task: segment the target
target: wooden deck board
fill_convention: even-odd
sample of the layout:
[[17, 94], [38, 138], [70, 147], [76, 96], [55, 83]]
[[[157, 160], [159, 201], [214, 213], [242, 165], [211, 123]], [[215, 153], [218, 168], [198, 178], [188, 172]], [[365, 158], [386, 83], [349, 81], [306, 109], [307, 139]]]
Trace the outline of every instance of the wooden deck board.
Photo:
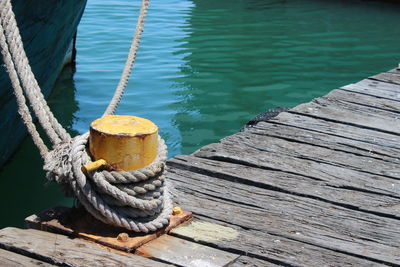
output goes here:
[[35, 266], [36, 267], [40, 266], [47, 267], [54, 266], [56, 265], [49, 264], [42, 261], [38, 260], [12, 252], [6, 250], [0, 249], [0, 266], [14, 267], [18, 267], [22, 266], [27, 267], [31, 267]]
[[[40, 247], [29, 242], [38, 232], [8, 228], [0, 230], [0, 252], [18, 253], [51, 264], [80, 265], [98, 265], [92, 257], [107, 258], [103, 265], [110, 264], [152, 266], [167, 263], [182, 266], [201, 266], [208, 255], [227, 260], [210, 262], [220, 266], [228, 262], [230, 266], [400, 266], [400, 70], [394, 69], [332, 91], [327, 95], [296, 107], [274, 118], [202, 148], [191, 155], [178, 156], [168, 161], [168, 175], [175, 203], [194, 213], [194, 220], [189, 224], [173, 229], [170, 234], [152, 242], [136, 251], [138, 255], [147, 255], [150, 259], [129, 254], [117, 254], [90, 243], [76, 247], [81, 240], [74, 240], [58, 235], [46, 233], [47, 237], [38, 237], [39, 242], [48, 244]], [[71, 247], [69, 257], [59, 250], [54, 250], [55, 236], [58, 243]], [[199, 245], [199, 260], [191, 258]], [[91, 252], [86, 252], [86, 246], [91, 248]], [[158, 247], [164, 247], [165, 251], [159, 251]]]
[[168, 265], [142, 257], [126, 253], [118, 253], [100, 245], [77, 239], [72, 239], [65, 236], [32, 229], [25, 230], [14, 228], [5, 228], [0, 231], [0, 248], [5, 249], [36, 259], [55, 265], [70, 266], [160, 266], [168, 266]]
[[[399, 101], [390, 99], [384, 99], [380, 97], [362, 94], [357, 92], [350, 92], [346, 90], [336, 89], [324, 97], [327, 98], [336, 100], [350, 103], [360, 105], [377, 109], [391, 112], [396, 114], [400, 114]], [[400, 95], [400, 90], [399, 93]], [[400, 96], [399, 99], [400, 101]]]
[[[169, 177], [174, 181], [178, 192], [185, 192], [177, 196], [180, 202], [186, 207], [191, 207], [195, 214], [202, 214], [208, 217], [264, 232], [280, 237], [284, 237], [321, 247], [372, 259], [378, 262], [395, 263], [400, 261], [400, 246], [398, 241], [400, 237], [400, 224], [399, 220], [379, 216], [342, 207], [329, 203], [276, 191], [217, 178], [212, 179], [207, 175], [197, 174], [190, 171], [173, 169]], [[202, 207], [211, 207], [206, 210]]]
[[[193, 207], [197, 213], [197, 219], [192, 223], [204, 222], [229, 227], [238, 231], [238, 236], [235, 240], [229, 239], [211, 239], [204, 240], [202, 235], [194, 235], [189, 231], [183, 232], [179, 229], [172, 230], [174, 235], [212, 246], [224, 250], [233, 251], [237, 254], [241, 253], [243, 255], [265, 262], [265, 267], [269, 264], [289, 266], [329, 266], [347, 266], [383, 266], [382, 264], [339, 253], [334, 251], [270, 233], [264, 229], [255, 229], [254, 225], [251, 217], [245, 218], [250, 213], [242, 213], [243, 209], [237, 209], [236, 203], [225, 205], [221, 202], [216, 203], [212, 203], [207, 199], [203, 202], [196, 197], [192, 198], [187, 194], [183, 194], [187, 199], [181, 204]], [[204, 207], [200, 203], [209, 204], [211, 208], [214, 204], [218, 205], [218, 209], [211, 212], [205, 212]], [[239, 214], [245, 221], [235, 219]], [[267, 220], [267, 217], [263, 217], [262, 220]]]
[[158, 259], [179, 266], [225, 266], [234, 262], [240, 256], [235, 254], [230, 253], [206, 246], [168, 235], [163, 235], [158, 238], [142, 246], [136, 250], [136, 255], [143, 255], [147, 257]]
[[[393, 84], [369, 79], [365, 79], [357, 83], [348, 85], [341, 87], [342, 90], [346, 90], [348, 91], [355, 92], [367, 95], [381, 98], [396, 101], [400, 101], [400, 85]], [[376, 89], [379, 88], [379, 90]]]
[[174, 233], [178, 236], [204, 243], [272, 264], [296, 266], [341, 266], [400, 265], [400, 127], [400, 80], [399, 71], [393, 70], [334, 91], [309, 103], [301, 105], [266, 122], [262, 122], [250, 129], [225, 138], [218, 143], [207, 145], [189, 156], [178, 156], [169, 161], [169, 177], [175, 186], [174, 193], [176, 201], [185, 208], [193, 211], [198, 221], [205, 221], [235, 229], [240, 234], [236, 240], [203, 240], [194, 234], [177, 229]]
[[394, 197], [360, 190], [354, 195], [356, 189], [349, 186], [339, 185], [333, 181], [320, 181], [304, 176], [272, 170], [266, 170], [248, 166], [241, 166], [239, 172], [237, 165], [231, 163], [198, 158], [193, 158], [186, 156], [179, 156], [170, 162], [170, 165], [175, 168], [189, 170], [193, 172], [207, 175], [210, 177], [215, 177], [225, 179], [265, 188], [270, 188], [274, 190], [324, 201], [330, 203], [334, 203], [341, 206], [372, 213], [391, 218], [400, 218], [400, 199]]
[[[313, 132], [314, 135], [321, 134], [327, 134], [324, 136], [329, 136], [341, 138], [339, 142], [345, 146], [358, 149], [358, 154], [361, 149], [368, 152], [373, 152], [380, 155], [388, 157], [400, 158], [400, 136], [379, 132], [372, 130], [333, 122], [319, 119], [299, 114], [281, 113], [278, 118], [274, 118], [267, 122], [261, 122], [254, 128], [265, 127], [262, 125], [272, 123], [280, 125], [284, 125], [295, 128], [287, 133], [289, 137], [292, 136], [297, 136], [298, 129], [302, 129]], [[336, 146], [331, 146], [332, 149], [336, 149]]]
[[318, 98], [309, 103], [300, 105], [292, 109], [290, 112], [310, 116], [317, 118], [324, 119], [339, 123], [349, 124], [358, 127], [365, 128], [388, 133], [396, 135], [400, 134], [400, 117], [398, 113], [388, 111], [361, 105], [351, 103], [331, 98]]
[[273, 267], [282, 266], [281, 264], [277, 264], [270, 262], [262, 260], [252, 257], [244, 256], [242, 256], [233, 263], [228, 265], [227, 267], [258, 267], [262, 266], [269, 267]]
[[[395, 179], [400, 179], [400, 171], [398, 171], [398, 162], [385, 161], [365, 155], [355, 155], [346, 151], [335, 150], [333, 149], [320, 146], [316, 142], [313, 144], [306, 144], [294, 139], [289, 141], [284, 139], [271, 137], [268, 138], [264, 135], [258, 134], [254, 135], [249, 131], [242, 134], [238, 134], [222, 141], [223, 145], [236, 145], [239, 147], [246, 147], [253, 148], [262, 152], [273, 154], [280, 154], [300, 159], [304, 159], [349, 169], [374, 175], [379, 175]], [[382, 167], [376, 168], [377, 163]]]
[[400, 84], [400, 72], [397, 70], [391, 70], [393, 71], [381, 73], [370, 77], [370, 78], [375, 80], [387, 82], [395, 84]]
[[224, 143], [213, 145], [209, 145], [194, 154], [199, 157], [239, 164], [238, 168], [240, 172], [240, 165], [250, 166], [258, 168], [283, 172], [308, 177], [315, 180], [333, 183], [336, 187], [352, 188], [359, 191], [365, 191], [397, 197], [399, 196], [399, 189], [394, 179], [382, 176], [374, 175], [368, 173], [364, 173], [343, 167], [336, 166], [319, 161], [319, 162], [307, 159], [292, 157], [289, 155], [285, 155], [278, 153], [270, 153], [266, 151], [262, 151], [254, 147], [236, 146]]
[[343, 153], [351, 154], [372, 159], [376, 161], [392, 164], [397, 164], [400, 160], [400, 155], [396, 154], [397, 150], [392, 148], [388, 148], [381, 146], [360, 141], [322, 132], [317, 132], [310, 129], [299, 128], [299, 127], [274, 123], [273, 121], [259, 123], [256, 127], [251, 128], [248, 133], [269, 137], [272, 139], [277, 138], [292, 142], [319, 147], [322, 148]]

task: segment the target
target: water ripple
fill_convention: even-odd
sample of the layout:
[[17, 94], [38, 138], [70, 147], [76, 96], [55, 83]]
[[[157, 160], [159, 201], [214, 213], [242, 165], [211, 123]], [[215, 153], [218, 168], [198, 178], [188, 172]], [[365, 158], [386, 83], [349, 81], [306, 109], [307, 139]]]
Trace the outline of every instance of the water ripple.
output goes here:
[[[356, 81], [376, 72], [383, 71], [396, 65], [400, 54], [397, 44], [400, 36], [399, 27], [389, 27], [397, 24], [400, 7], [389, 3], [356, 1], [285, 0], [241, 0], [237, 1], [185, 0], [155, 1], [151, 3], [132, 79], [117, 113], [138, 115], [152, 119], [158, 124], [170, 147], [170, 156], [180, 153], [189, 153], [201, 146], [235, 132], [249, 119], [256, 114], [274, 106], [293, 106], [310, 100], [342, 85]], [[75, 76], [76, 96], [79, 107], [73, 127], [80, 132], [86, 131], [90, 121], [101, 115], [118, 81], [129, 45], [139, 6], [139, 2], [94, 0], [89, 2], [79, 30], [78, 53], [78, 68]]]

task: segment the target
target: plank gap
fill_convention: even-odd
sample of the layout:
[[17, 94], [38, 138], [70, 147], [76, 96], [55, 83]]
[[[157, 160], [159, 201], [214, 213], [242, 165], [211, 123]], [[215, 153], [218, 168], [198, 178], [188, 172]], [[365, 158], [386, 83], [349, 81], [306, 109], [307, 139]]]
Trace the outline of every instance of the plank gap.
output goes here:
[[[194, 242], [207, 246], [214, 248], [231, 253], [237, 254], [241, 256], [247, 256], [255, 258], [261, 260], [265, 261], [282, 266], [289, 267], [295, 267], [296, 265], [289, 264], [283, 261], [280, 261], [266, 256], [262, 256], [258, 254], [250, 253], [252, 252], [245, 251], [230, 247], [222, 246], [214, 243], [201, 240], [194, 240], [193, 238], [183, 235], [177, 233], [171, 232], [170, 235], [176, 237], [192, 242]], [[222, 221], [220, 222], [227, 223], [237, 226], [237, 225], [227, 222]], [[200, 217], [208, 217], [203, 215]], [[240, 257], [236, 260], [237, 261]], [[218, 221], [220, 220], [215, 220]]]
[[23, 249], [16, 247], [11, 246], [7, 244], [4, 244], [0, 242], [0, 249], [2, 249], [18, 254], [37, 260], [54, 265], [65, 267], [74, 267], [73, 265], [65, 264], [67, 263], [62, 263], [53, 259], [54, 258], [44, 256], [33, 252], [28, 251], [27, 249]]
[[220, 156], [214, 155], [207, 157], [200, 156], [195, 154], [194, 156], [200, 158], [209, 159], [217, 161], [231, 163], [239, 165], [257, 168], [265, 170], [274, 171], [290, 174], [296, 175], [308, 178], [317, 181], [323, 182], [325, 180], [314, 177], [302, 174], [285, 170], [270, 167], [262, 166], [245, 161], [239, 160], [237, 159]]
[[353, 123], [349, 122], [340, 121], [338, 120], [321, 117], [316, 115], [308, 114], [291, 110], [287, 111], [287, 112], [292, 114], [310, 117], [311, 118], [332, 122], [340, 124], [352, 126], [358, 128], [370, 130], [383, 133], [389, 134], [397, 136], [400, 136], [398, 133], [381, 129], [367, 126]]
[[[376, 106], [358, 102], [353, 101], [346, 99], [336, 99], [334, 100], [350, 103], [356, 105], [362, 106], [375, 109], [382, 110], [396, 114], [400, 114], [400, 111], [385, 108], [380, 106]], [[352, 94], [368, 96], [368, 97], [372, 97], [376, 98], [383, 99], [390, 101], [400, 102], [400, 100], [396, 100], [387, 98], [381, 97], [374, 95], [358, 92], [353, 91], [344, 89], [342, 88], [336, 89], [338, 91], [342, 91], [347, 92]], [[329, 99], [329, 94], [328, 97]]]
[[[334, 147], [321, 145], [315, 143], [303, 141], [301, 141], [297, 139], [270, 134], [266, 132], [260, 133], [262, 132], [253, 132], [249, 131], [250, 134], [254, 134], [259, 136], [263, 136], [275, 138], [283, 140], [294, 143], [302, 144], [307, 145], [328, 149], [339, 152], [341, 152], [357, 156], [363, 157], [367, 157], [385, 162], [389, 163], [393, 163], [393, 162], [385, 160], [379, 157], [374, 157], [371, 155], [365, 156], [367, 155], [362, 154], [335, 148]], [[346, 146], [364, 151], [364, 152], [368, 152], [368, 150], [356, 146], [352, 146], [348, 144], [342, 144], [340, 145]], [[385, 156], [390, 156], [384, 154], [376, 153]], [[262, 130], [261, 128], [258, 129]]]
[[[330, 200], [320, 197], [308, 194], [300, 193], [283, 189], [283, 188], [270, 185], [245, 179], [239, 177], [226, 174], [218, 173], [199, 168], [193, 167], [187, 168], [187, 165], [180, 165], [175, 163], [169, 162], [169, 164], [174, 168], [192, 172], [210, 177], [216, 178], [231, 182], [237, 182], [271, 191], [283, 193], [300, 197], [320, 201], [347, 209], [375, 215], [392, 219], [400, 220], [400, 215], [390, 214], [377, 211], [363, 209], [354, 205], [339, 202]], [[387, 195], [380, 193], [349, 186], [341, 185], [332, 185], [326, 184], [325, 186], [342, 189], [362, 192], [372, 194], [389, 196], [398, 199], [400, 205], [400, 198], [392, 195]], [[263, 210], [265, 210], [265, 208], [261, 206], [234, 200], [229, 198], [225, 198], [221, 196], [217, 198], [227, 202], [238, 204]], [[215, 198], [215, 196], [195, 189], [191, 189], [194, 191], [210, 197]], [[172, 168], [169, 172], [175, 173]], [[173, 176], [170, 180], [174, 180]]]
[[[325, 135], [328, 137], [335, 137], [347, 140], [359, 142], [365, 144], [376, 146], [381, 146], [386, 147], [392, 149], [398, 150], [400, 154], [400, 149], [396, 147], [392, 146], [386, 146], [383, 144], [378, 144], [371, 141], [354, 138], [345, 135], [341, 135], [328, 132], [324, 131], [320, 131], [315, 129], [310, 129], [308, 128], [295, 125], [292, 125], [288, 123], [282, 122], [278, 120], [270, 120], [266, 122], [263, 122], [263, 124], [267, 124], [279, 126], [283, 126], [296, 129], [312, 132], [323, 135]], [[371, 149], [367, 149], [362, 147], [348, 144], [344, 143], [340, 143], [341, 145], [346, 146], [357, 149], [367, 152], [371, 152]], [[400, 155], [399, 157], [395, 156], [391, 153], [386, 153], [378, 152], [374, 151], [376, 154], [396, 159], [400, 158]], [[262, 131], [267, 129], [260, 127], [257, 125], [252, 128]]]
[[[388, 261], [381, 260], [350, 252], [332, 248], [295, 238], [282, 234], [268, 231], [267, 233], [278, 238], [282, 238], [287, 239], [301, 243], [319, 248], [333, 251], [337, 253], [343, 254], [365, 260], [371, 261], [373, 262], [390, 266], [399, 266]], [[212, 247], [222, 250], [240, 255], [248, 256], [267, 261], [284, 266], [298, 266], [296, 265], [288, 264], [288, 263], [266, 257], [260, 255], [245, 251], [218, 245], [213, 243], [201, 240], [197, 240], [196, 242]], [[226, 221], [213, 218], [203, 214], [198, 217], [203, 218], [207, 218], [214, 221], [218, 221], [222, 223], [236, 226], [242, 228], [246, 230], [251, 230], [257, 232], [261, 232], [260, 230], [251, 228], [246, 228], [242, 225], [236, 224], [231, 221]], [[170, 235], [171, 235], [190, 241], [195, 241], [192, 238], [179, 234], [171, 232]]]
[[[394, 82], [387, 80], [382, 79], [378, 78], [370, 77], [367, 79], [381, 82], [384, 82], [390, 84], [399, 85], [399, 83]], [[398, 75], [394, 74], [397, 76], [400, 76]], [[395, 73], [390, 73], [393, 74]]]
[[[376, 173], [364, 170], [357, 168], [353, 168], [347, 165], [344, 165], [338, 162], [337, 163], [333, 162], [325, 161], [314, 158], [311, 158], [307, 156], [303, 156], [299, 155], [299, 156], [289, 155], [295, 158], [312, 161], [319, 163], [323, 163], [324, 164], [341, 168], [348, 169], [358, 172], [365, 173], [373, 175], [377, 175], [398, 181], [400, 180], [400, 178], [398, 177], [388, 175], [380, 173]], [[240, 144], [242, 145], [263, 152], [268, 152], [268, 153], [285, 155], [290, 156], [286, 153], [281, 153], [274, 151], [267, 150], [259, 147], [248, 144], [244, 143], [246, 144]], [[297, 142], [297, 140], [294, 140], [293, 143], [297, 143], [310, 145], [302, 142]], [[353, 153], [344, 151], [340, 152], [345, 152], [349, 154], [357, 155]], [[335, 151], [339, 151], [337, 150], [332, 150]], [[390, 163], [392, 162], [387, 162]]]
[[[345, 91], [350, 93], [354, 93], [362, 95], [374, 97], [387, 100], [393, 101], [400, 102], [400, 98], [399, 100], [391, 98], [380, 96], [375, 95], [371, 93], [362, 92], [350, 90], [342, 87], [337, 90], [340, 90]], [[393, 110], [390, 110], [385, 109], [383, 110], [391, 111]], [[368, 107], [372, 107], [377, 108], [373, 106], [368, 106]], [[349, 102], [352, 103], [354, 104], [354, 102]]]

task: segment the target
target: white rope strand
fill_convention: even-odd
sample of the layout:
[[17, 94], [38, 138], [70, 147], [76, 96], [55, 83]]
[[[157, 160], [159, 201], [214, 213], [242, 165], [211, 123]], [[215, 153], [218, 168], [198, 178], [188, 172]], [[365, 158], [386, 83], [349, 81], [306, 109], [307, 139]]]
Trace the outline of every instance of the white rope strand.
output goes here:
[[42, 158], [46, 158], [45, 157], [48, 152], [48, 149], [41, 138], [32, 120], [29, 109], [27, 107], [25, 98], [23, 94], [23, 90], [21, 87], [16, 70], [15, 70], [10, 53], [8, 51], [8, 45], [3, 30], [0, 30], [0, 42], [1, 50], [5, 64], [7, 68], [11, 82], [13, 85], [14, 90], [13, 92], [16, 98], [18, 105], [18, 112], [27, 128], [27, 129], [31, 136], [35, 144], [38, 148]]
[[13, 63], [23, 89], [39, 122], [53, 144], [56, 145], [62, 141], [66, 141], [70, 139], [69, 135], [59, 123], [50, 110], [32, 71], [24, 49], [19, 31], [12, 8], [10, 0], [2, 0], [0, 4], [1, 17], [0, 15], [2, 30], [4, 32], [8, 45], [9, 43], [8, 50], [12, 58]]
[[119, 83], [116, 89], [112, 99], [109, 104], [104, 113], [103, 116], [107, 115], [111, 115], [115, 113], [115, 111], [119, 104], [125, 91], [131, 74], [137, 51], [140, 41], [141, 35], [144, 29], [144, 21], [147, 11], [149, 3], [149, 0], [142, 0], [141, 6], [133, 39], [131, 43], [130, 49]]
[[[88, 133], [71, 138], [64, 128], [60, 125], [49, 108], [33, 74], [24, 50], [10, 0], [0, 0], [0, 43], [3, 60], [6, 66], [17, 101], [19, 113], [41, 155], [45, 162], [44, 168], [47, 172], [47, 178], [60, 184], [68, 191], [72, 192], [92, 215], [103, 222], [138, 232], [144, 232], [155, 231], [168, 225], [172, 206], [165, 177], [165, 164], [167, 157], [167, 149], [164, 141], [159, 136], [159, 149], [156, 159], [149, 165], [139, 170], [124, 172], [111, 172], [98, 170], [92, 173], [84, 173], [80, 168], [91, 161], [90, 157], [87, 152]], [[114, 113], [126, 88], [138, 47], [149, 0], [142, 0], [142, 4], [135, 33], [120, 82], [110, 103], [104, 114], [106, 115]], [[53, 150], [49, 151], [38, 133], [26, 102], [27, 97], [34, 113], [54, 146]]]

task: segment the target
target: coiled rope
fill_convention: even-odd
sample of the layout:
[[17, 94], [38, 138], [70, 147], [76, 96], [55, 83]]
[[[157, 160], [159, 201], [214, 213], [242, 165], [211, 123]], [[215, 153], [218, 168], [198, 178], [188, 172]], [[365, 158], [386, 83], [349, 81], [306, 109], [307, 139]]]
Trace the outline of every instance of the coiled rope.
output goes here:
[[[11, 0], [0, 0], [0, 43], [3, 60], [9, 75], [18, 106], [18, 111], [45, 163], [44, 168], [47, 172], [47, 179], [60, 183], [66, 192], [75, 196], [88, 212], [98, 219], [106, 223], [138, 232], [145, 232], [154, 231], [168, 225], [172, 206], [165, 177], [165, 162], [167, 158], [167, 150], [164, 140], [159, 136], [158, 154], [155, 160], [149, 165], [139, 170], [122, 172], [99, 170], [89, 173], [85, 173], [81, 170], [81, 166], [92, 161], [87, 151], [88, 133], [71, 138], [64, 128], [60, 125], [50, 110], [35, 78], [24, 50], [22, 41], [12, 8]], [[149, 0], [142, 0], [140, 11], [135, 32], [130, 49], [120, 81], [110, 102], [103, 116], [114, 113], [126, 88], [130, 76], [143, 29], [145, 16], [147, 11]], [[26, 98], [30, 104], [31, 108], [52, 144], [52, 151], [48, 148], [41, 138], [34, 123], [27, 103]]]

